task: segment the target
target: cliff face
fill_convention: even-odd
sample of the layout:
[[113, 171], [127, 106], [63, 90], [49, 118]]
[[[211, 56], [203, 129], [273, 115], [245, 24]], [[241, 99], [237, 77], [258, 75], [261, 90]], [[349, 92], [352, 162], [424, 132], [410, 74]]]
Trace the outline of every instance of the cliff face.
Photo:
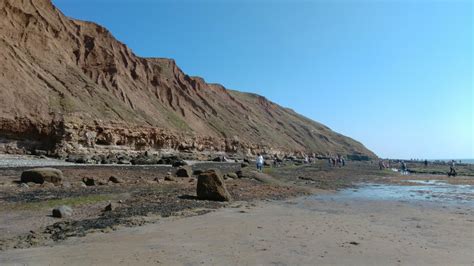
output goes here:
[[170, 59], [138, 57], [126, 46], [115, 39], [108, 30], [96, 24], [67, 18], [48, 0], [1, 0], [0, 8], [0, 108], [0, 149], [45, 149], [59, 153], [121, 149], [169, 149], [189, 151], [221, 151], [250, 153], [259, 151], [276, 152], [301, 152], [323, 154], [357, 154], [375, 156], [360, 143], [332, 131], [326, 127], [267, 100], [261, 96], [229, 90], [220, 85], [207, 83], [201, 78], [188, 76]]

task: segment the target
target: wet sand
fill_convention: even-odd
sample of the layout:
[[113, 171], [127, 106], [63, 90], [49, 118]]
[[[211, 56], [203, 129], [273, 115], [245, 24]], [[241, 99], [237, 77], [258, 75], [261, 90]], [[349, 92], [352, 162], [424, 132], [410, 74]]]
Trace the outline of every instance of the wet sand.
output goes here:
[[[297, 166], [289, 165], [279, 168], [265, 168], [267, 175], [257, 174], [250, 168], [243, 171], [244, 179], [230, 179], [225, 181], [236, 203], [222, 204], [196, 200], [193, 196], [196, 184], [195, 177], [166, 182], [163, 176], [173, 168], [166, 166], [57, 166], [65, 175], [69, 186], [53, 187], [38, 185], [22, 188], [17, 182], [21, 172], [29, 166], [0, 168], [0, 251], [0, 265], [20, 264], [33, 265], [138, 265], [149, 264], [178, 265], [355, 265], [474, 265], [474, 179], [470, 176], [449, 177], [425, 174], [402, 176], [390, 171], [379, 171], [374, 164], [353, 162], [344, 168], [330, 168], [323, 162], [313, 165]], [[66, 220], [57, 220], [48, 216], [54, 204], [62, 201], [74, 203], [74, 215]], [[86, 187], [82, 186], [82, 177], [93, 177], [99, 180], [106, 180], [112, 175], [122, 178], [125, 183]], [[218, 167], [225, 172], [233, 172], [236, 164], [200, 163], [192, 168]], [[102, 211], [109, 200], [122, 202], [116, 210], [106, 214]], [[291, 200], [283, 200], [310, 192], [319, 194]]]
[[25, 250], [10, 250], [0, 254], [0, 264], [55, 265], [136, 265], [141, 264], [186, 265], [472, 265], [474, 261], [474, 211], [470, 206], [441, 205], [419, 202], [408, 202], [377, 200], [342, 200], [332, 194], [321, 197], [309, 197], [283, 201], [260, 202], [254, 206], [243, 203], [239, 207], [221, 209], [204, 215], [186, 218], [166, 218], [156, 223], [134, 228], [124, 228], [108, 234], [94, 234], [81, 238], [70, 238], [58, 246], [34, 248]]

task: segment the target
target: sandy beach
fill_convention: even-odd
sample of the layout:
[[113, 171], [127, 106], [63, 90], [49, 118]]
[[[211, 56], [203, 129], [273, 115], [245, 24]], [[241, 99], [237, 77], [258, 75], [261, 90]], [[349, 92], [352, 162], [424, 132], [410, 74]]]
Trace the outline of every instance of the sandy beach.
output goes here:
[[107, 234], [95, 234], [80, 238], [72, 238], [55, 247], [43, 247], [24, 250], [10, 250], [0, 254], [0, 264], [5, 265], [144, 265], [148, 264], [177, 265], [472, 265], [474, 261], [474, 210], [469, 206], [444, 205], [416, 202], [358, 200], [340, 200], [336, 194], [319, 197], [307, 197], [278, 202], [272, 201], [260, 202], [254, 206], [243, 203], [234, 203], [232, 208], [221, 209], [208, 214], [187, 218], [166, 218], [156, 223], [134, 228], [126, 228]]

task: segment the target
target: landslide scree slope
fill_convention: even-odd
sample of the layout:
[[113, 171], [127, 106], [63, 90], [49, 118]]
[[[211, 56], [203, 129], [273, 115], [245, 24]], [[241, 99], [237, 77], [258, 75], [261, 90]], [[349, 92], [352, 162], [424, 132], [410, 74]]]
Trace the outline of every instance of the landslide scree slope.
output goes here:
[[332, 131], [327, 127], [280, 106], [258, 95], [229, 90], [218, 84], [208, 84], [202, 78], [189, 76], [183, 73], [171, 59], [137, 57], [127, 46], [116, 40], [108, 30], [94, 23], [67, 18], [48, 0], [0, 0], [0, 7], [0, 123], [0, 135], [3, 149], [11, 148], [14, 143], [19, 150], [32, 149], [47, 149], [58, 153], [96, 150], [106, 147], [128, 147], [132, 149], [159, 149], [166, 148], [188, 151], [208, 150], [246, 153], [264, 150], [272, 152], [314, 152], [318, 154], [338, 153], [376, 156], [359, 142]]

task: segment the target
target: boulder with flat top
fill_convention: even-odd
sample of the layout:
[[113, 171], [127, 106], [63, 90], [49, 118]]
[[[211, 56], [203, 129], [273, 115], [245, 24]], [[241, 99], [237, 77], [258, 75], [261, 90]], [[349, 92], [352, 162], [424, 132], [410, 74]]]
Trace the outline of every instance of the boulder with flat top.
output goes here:
[[48, 182], [57, 185], [61, 184], [64, 178], [63, 175], [62, 171], [57, 169], [51, 168], [38, 168], [29, 170], [23, 172], [21, 176], [21, 182], [23, 183], [27, 183], [31, 182], [39, 184], [44, 184], [42, 183]]

